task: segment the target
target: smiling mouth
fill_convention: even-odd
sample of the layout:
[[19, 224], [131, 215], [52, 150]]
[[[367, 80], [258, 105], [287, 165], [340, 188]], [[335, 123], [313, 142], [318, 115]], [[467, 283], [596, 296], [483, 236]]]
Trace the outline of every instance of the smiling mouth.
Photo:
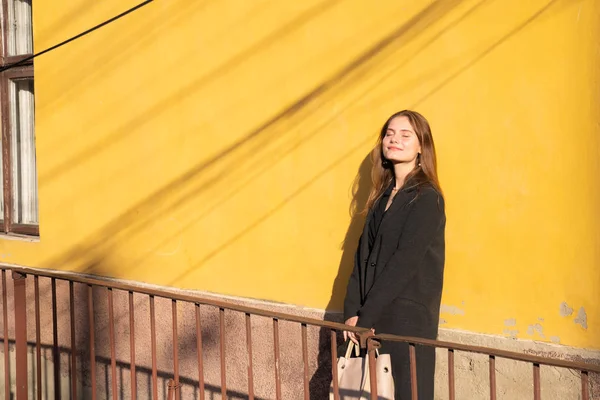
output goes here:
[[401, 151], [403, 151], [399, 148], [395, 147], [388, 147], [388, 150]]

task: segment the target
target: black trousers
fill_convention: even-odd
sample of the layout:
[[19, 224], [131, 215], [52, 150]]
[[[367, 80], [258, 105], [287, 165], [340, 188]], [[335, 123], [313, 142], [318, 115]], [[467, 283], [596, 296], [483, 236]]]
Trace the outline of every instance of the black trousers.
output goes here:
[[[423, 306], [410, 301], [399, 300], [385, 308], [382, 316], [376, 324], [375, 333], [387, 333], [401, 336], [431, 339], [436, 339], [438, 331], [438, 320]], [[380, 353], [390, 355], [395, 386], [395, 400], [411, 400], [411, 382], [409, 344], [400, 342], [383, 341]], [[416, 345], [416, 363], [418, 400], [433, 400], [436, 357], [435, 348], [427, 346]]]
[[[410, 363], [409, 346], [407, 343], [393, 342], [383, 342], [380, 351], [381, 354], [390, 354], [395, 387], [395, 400], [411, 400], [411, 386]], [[436, 355], [434, 347], [421, 346], [416, 345], [416, 364], [418, 400], [434, 400], [434, 384]]]

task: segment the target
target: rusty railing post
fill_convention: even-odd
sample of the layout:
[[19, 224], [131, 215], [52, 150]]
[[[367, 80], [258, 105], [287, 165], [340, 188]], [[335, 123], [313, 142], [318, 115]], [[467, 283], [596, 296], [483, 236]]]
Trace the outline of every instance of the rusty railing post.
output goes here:
[[179, 389], [181, 385], [180, 384], [175, 382], [173, 379], [169, 379], [168, 383], [167, 384], [168, 390], [167, 399], [170, 400], [175, 400], [175, 398], [179, 397]]
[[376, 360], [375, 356], [376, 350], [380, 347], [380, 343], [373, 339], [374, 333], [371, 329], [363, 332], [357, 333], [359, 337], [360, 345], [361, 349], [367, 349], [368, 363], [369, 378], [370, 388], [370, 400], [378, 400], [377, 382], [376, 367]]
[[335, 330], [331, 330], [330, 335], [331, 335], [330, 344], [331, 350], [332, 372], [332, 376], [333, 396], [334, 400], [340, 400], [339, 385], [338, 379], [337, 360], [338, 357], [337, 352], [337, 335]]
[[581, 371], [582, 397], [581, 395], [582, 400], [589, 400], [589, 376], [587, 371]]
[[16, 388], [17, 400], [27, 400], [28, 396], [27, 345], [27, 332], [26, 309], [26, 275], [18, 272], [13, 271], [12, 276], [14, 287], [14, 302], [15, 322], [16, 368]]

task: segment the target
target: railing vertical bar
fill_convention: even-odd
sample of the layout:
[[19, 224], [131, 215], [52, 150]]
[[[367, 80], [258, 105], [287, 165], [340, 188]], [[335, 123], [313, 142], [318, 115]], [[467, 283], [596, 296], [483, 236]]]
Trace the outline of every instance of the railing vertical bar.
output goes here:
[[39, 277], [36, 275], [34, 275], [34, 290], [35, 312], [36, 340], [36, 395], [37, 400], [42, 400], [42, 384], [41, 361], [41, 335], [40, 328], [41, 330], [40, 312], [39, 289]]
[[247, 363], [248, 375], [248, 386], [249, 400], [254, 400], [254, 390], [253, 385], [254, 387], [253, 376], [253, 363], [252, 338], [251, 315], [247, 312], [245, 317], [246, 323], [246, 331], [247, 349], [248, 359]]
[[308, 351], [307, 328], [307, 324], [303, 323], [301, 324], [302, 342], [302, 347], [304, 370], [303, 378], [304, 384], [304, 400], [310, 400], [309, 379]]
[[449, 400], [455, 400], [455, 378], [454, 373], [455, 375], [454, 366], [454, 349], [448, 349], [448, 368], [449, 390]]
[[173, 379], [169, 379], [167, 383], [168, 392], [167, 393], [167, 400], [175, 400], [175, 395], [173, 394], [177, 392], [176, 391], [175, 384]]
[[52, 354], [53, 364], [54, 398], [60, 400], [61, 398], [61, 384], [60, 380], [61, 376], [60, 369], [61, 364], [58, 340], [57, 300], [56, 285], [56, 279], [51, 277], [51, 298], [52, 318], [53, 340], [53, 345]]
[[14, 310], [15, 332], [15, 347], [16, 369], [16, 398], [20, 400], [28, 398], [28, 367], [27, 344], [27, 310], [26, 306], [27, 300], [26, 289], [27, 275], [13, 270], [12, 275], [14, 290]]
[[582, 393], [582, 400], [589, 400], [589, 375], [587, 371], [581, 371], [581, 375]]
[[173, 350], [174, 375], [175, 398], [178, 400], [180, 399], [179, 381], [179, 371], [178, 348], [178, 341], [177, 318], [177, 300], [172, 300], [172, 314], [173, 336], [173, 344], [172, 342]]
[[109, 337], [111, 360], [111, 373], [112, 399], [117, 400], [118, 398], [117, 384], [116, 365], [116, 349], [115, 338], [114, 315], [113, 292], [112, 288], [107, 288], [108, 305], [109, 321]]
[[3, 339], [4, 349], [4, 365], [5, 379], [4, 383], [5, 389], [5, 399], [10, 399], [10, 391], [11, 383], [10, 385], [9, 351], [8, 321], [7, 295], [6, 274], [6, 270], [2, 269], [2, 283], [3, 305], [3, 325], [4, 335]]
[[375, 344], [371, 339], [367, 339], [367, 351], [369, 370], [369, 375], [368, 379], [370, 380], [370, 389], [371, 387], [370, 398], [372, 400], [379, 400], [377, 382], [377, 373], [375, 353], [376, 353], [376, 347], [373, 345]]
[[[71, 344], [71, 399], [77, 399], [77, 362], [76, 358], [77, 354], [76, 343], [75, 318], [74, 284], [74, 281], [69, 281], [69, 292], [70, 312]], [[37, 276], [35, 276], [35, 281], [37, 284]], [[37, 302], [36, 307], [40, 304]], [[36, 292], [36, 300], [37, 298], [37, 290]], [[41, 396], [41, 390], [40, 393]]]
[[331, 338], [330, 336], [331, 356], [332, 376], [333, 392], [334, 400], [340, 400], [339, 390], [339, 386], [337, 366], [337, 357], [338, 359], [337, 350], [337, 336], [335, 330], [331, 330], [330, 332]]
[[135, 353], [135, 328], [134, 305], [134, 295], [132, 291], [128, 291], [129, 303], [129, 317], [130, 339], [130, 354], [131, 388], [131, 399], [136, 400], [137, 396], [136, 368]]
[[280, 364], [280, 354], [279, 331], [279, 322], [277, 318], [273, 318], [273, 324], [274, 346], [275, 372], [276, 396], [276, 400], [281, 400], [281, 387]]
[[414, 343], [409, 343], [409, 351], [410, 365], [411, 387], [411, 396], [412, 400], [418, 400], [417, 372], [416, 363], [416, 349]]
[[88, 284], [88, 311], [90, 351], [90, 368], [91, 380], [92, 396], [92, 400], [96, 400], [96, 368], [95, 345], [95, 336], [94, 317], [93, 294], [93, 286]]
[[156, 400], [158, 399], [158, 386], [157, 365], [156, 342], [156, 336], [155, 313], [155, 299], [153, 295], [149, 295], [150, 309], [151, 336], [151, 342], [152, 364], [152, 385], [153, 399]]
[[203, 357], [202, 334], [201, 326], [200, 309], [200, 304], [196, 303], [195, 305], [196, 315], [196, 327], [197, 347], [198, 369], [199, 384], [200, 400], [204, 400], [205, 396], [204, 378], [203, 369]]
[[533, 367], [534, 389], [534, 400], [541, 400], [541, 396], [540, 377], [540, 364], [534, 362]]
[[10, 399], [10, 386], [11, 388], [10, 379], [9, 349], [8, 321], [7, 293], [6, 274], [6, 270], [2, 269], [2, 281], [3, 303], [3, 321], [4, 335], [3, 339], [4, 343], [4, 353], [5, 389], [5, 399]]
[[227, 398], [226, 375], [226, 359], [225, 330], [225, 308], [219, 308], [219, 316], [220, 326], [219, 330], [220, 336], [220, 357], [221, 379], [221, 394], [223, 399]]
[[491, 400], [495, 400], [497, 391], [496, 392], [496, 387], [495, 360], [495, 356], [491, 355], [489, 357], [489, 370], [490, 392], [490, 398]]

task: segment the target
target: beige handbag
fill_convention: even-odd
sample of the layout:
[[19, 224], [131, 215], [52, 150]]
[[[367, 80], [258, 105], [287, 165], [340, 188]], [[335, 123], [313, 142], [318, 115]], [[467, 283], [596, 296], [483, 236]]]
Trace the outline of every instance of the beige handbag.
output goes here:
[[[344, 357], [339, 357], [337, 363], [338, 384], [340, 400], [370, 400], [370, 382], [368, 361], [368, 357], [359, 357], [359, 346], [350, 341], [348, 345], [346, 353]], [[391, 367], [391, 360], [389, 354], [377, 354], [376, 363], [377, 389], [378, 400], [394, 400], [394, 384]], [[334, 400], [333, 381], [330, 388], [330, 400]], [[350, 358], [353, 349], [355, 349], [356, 357]]]

